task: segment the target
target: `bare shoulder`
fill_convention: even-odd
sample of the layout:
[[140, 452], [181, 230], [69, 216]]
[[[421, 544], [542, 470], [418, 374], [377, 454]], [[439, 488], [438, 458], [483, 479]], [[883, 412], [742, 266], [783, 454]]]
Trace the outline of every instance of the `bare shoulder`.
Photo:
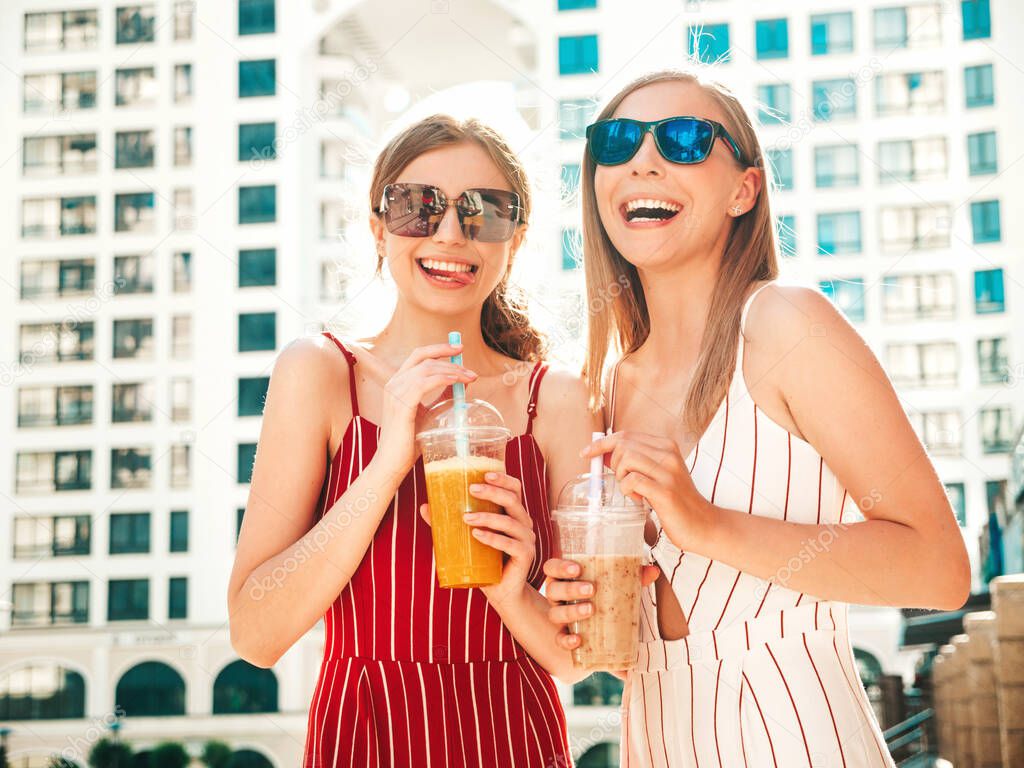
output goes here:
[[791, 349], [803, 339], [828, 339], [833, 343], [845, 344], [861, 339], [856, 331], [827, 297], [813, 288], [772, 284], [760, 291], [750, 305], [744, 328], [744, 339], [766, 351], [784, 352]]
[[273, 373], [275, 377], [298, 381], [303, 378], [308, 385], [315, 387], [321, 385], [326, 386], [336, 381], [339, 374], [346, 374], [347, 363], [342, 353], [331, 340], [322, 335], [309, 335], [296, 338], [283, 347], [275, 362]]
[[549, 365], [549, 368], [542, 381], [538, 397], [538, 412], [543, 412], [546, 407], [563, 412], [567, 409], [575, 413], [589, 412], [588, 405], [588, 399], [589, 395], [585, 380], [582, 376], [562, 366]]

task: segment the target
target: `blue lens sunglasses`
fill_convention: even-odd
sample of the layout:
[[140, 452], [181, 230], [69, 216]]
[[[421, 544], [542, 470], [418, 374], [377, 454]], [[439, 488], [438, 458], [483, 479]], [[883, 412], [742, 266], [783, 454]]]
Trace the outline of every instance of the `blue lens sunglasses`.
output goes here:
[[662, 157], [671, 162], [679, 164], [695, 164], [703, 162], [710, 154], [716, 139], [721, 138], [726, 142], [736, 160], [745, 167], [750, 165], [745, 159], [738, 145], [722, 124], [712, 120], [690, 116], [678, 116], [655, 121], [641, 121], [628, 118], [614, 118], [597, 121], [587, 127], [586, 132], [589, 153], [596, 164], [609, 166], [620, 165], [629, 161], [639, 149], [646, 134], [650, 132], [654, 134], [655, 143]]

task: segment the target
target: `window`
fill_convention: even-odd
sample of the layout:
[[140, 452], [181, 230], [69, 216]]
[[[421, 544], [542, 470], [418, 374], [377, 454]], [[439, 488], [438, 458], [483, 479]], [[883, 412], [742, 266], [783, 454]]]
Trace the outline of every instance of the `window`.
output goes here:
[[32, 238], [48, 238], [95, 234], [96, 230], [96, 196], [74, 196], [67, 197], [27, 198], [22, 201], [22, 237], [27, 239]]
[[115, 232], [148, 233], [155, 231], [155, 194], [151, 192], [142, 192], [138, 193], [124, 193], [115, 195], [115, 217], [114, 226]]
[[169, 486], [173, 489], [188, 488], [191, 484], [191, 446], [187, 444], [175, 444], [170, 447], [170, 457], [171, 461]]
[[244, 516], [245, 508], [243, 507], [241, 508], [237, 508], [236, 513], [236, 535], [235, 542], [237, 546], [238, 537], [240, 534], [240, 530], [242, 526]]
[[1004, 453], [1010, 451], [1013, 446], [1013, 432], [1012, 413], [1009, 407], [983, 408], [979, 415], [983, 453]]
[[93, 415], [93, 385], [66, 385], [59, 386], [25, 387], [18, 389], [18, 428], [50, 427], [91, 424]]
[[574, 36], [561, 36], [558, 40], [558, 53], [559, 75], [587, 74], [598, 72], [599, 65], [598, 48], [598, 36], [593, 34]]
[[853, 36], [853, 12], [838, 12], [811, 16], [810, 22], [811, 44], [811, 51], [813, 55], [823, 55], [852, 52], [854, 47]]
[[990, 106], [994, 104], [994, 90], [993, 67], [990, 63], [989, 64], [965, 67], [964, 71], [965, 89], [965, 101], [967, 109], [985, 106]]
[[23, 176], [58, 175], [65, 175], [96, 172], [96, 133], [84, 133], [75, 135], [40, 136], [26, 136], [23, 141]]
[[955, 318], [956, 308], [954, 276], [950, 273], [927, 274], [886, 275], [883, 279], [883, 320], [888, 321], [905, 321], [919, 319], [951, 320]]
[[878, 116], [924, 114], [933, 114], [942, 112], [945, 108], [945, 73], [939, 69], [934, 71], [881, 74], [876, 78], [876, 108]]
[[153, 359], [153, 322], [152, 318], [143, 318], [139, 319], [133, 319], [113, 320], [113, 358], [118, 359]]
[[69, 321], [62, 323], [23, 324], [20, 328], [20, 350], [19, 361], [23, 364], [92, 360], [94, 353], [94, 325], [92, 321], [79, 323]]
[[843, 313], [852, 322], [863, 322], [865, 318], [865, 286], [863, 278], [856, 277], [832, 280], [823, 280], [819, 282], [820, 289]]
[[90, 293], [94, 290], [95, 260], [91, 258], [72, 259], [23, 261], [21, 266], [20, 281], [20, 295], [21, 299], [42, 298], [55, 298]]
[[152, 452], [150, 448], [113, 448], [111, 452], [111, 474], [110, 483], [111, 489], [126, 489], [149, 488], [151, 484], [151, 458]]
[[[97, 81], [95, 71], [78, 71], [80, 72], [50, 73], [25, 75], [23, 79], [23, 108], [26, 113], [41, 112], [59, 113], [64, 110], [87, 109], [95, 108], [96, 103]], [[62, 119], [66, 119], [67, 115], [56, 115]]]
[[951, 387], [956, 385], [959, 364], [956, 344], [952, 342], [931, 342], [927, 343], [908, 344], [902, 343], [888, 345], [887, 352], [889, 372], [895, 386], [918, 387]]
[[[89, 581], [66, 581], [66, 582], [16, 583], [12, 585], [13, 609], [11, 619], [12, 626], [39, 626], [89, 623]], [[80, 717], [84, 716], [84, 685], [78, 673], [70, 673], [77, 678], [75, 698], [78, 702], [73, 709], [55, 708], [50, 713], [60, 711]], [[36, 681], [36, 691], [44, 687], [51, 704], [56, 704], [52, 687], [55, 681], [51, 680], [44, 682]], [[23, 690], [17, 690], [12, 698], [9, 688], [0, 699], [0, 704], [10, 705], [11, 700], [23, 702]]]
[[114, 258], [114, 273], [113, 292], [117, 295], [153, 292], [153, 253], [149, 253], [140, 255], [118, 256]]
[[259, 248], [257, 249], [243, 249], [239, 251], [238, 287], [271, 286], [276, 285], [276, 248]]
[[149, 422], [153, 421], [153, 386], [151, 382], [140, 382], [136, 383], [113, 383], [112, 388], [112, 412], [111, 419], [112, 423]]
[[108, 586], [108, 621], [135, 620], [145, 620], [149, 618], [149, 579], [110, 579]]
[[948, 205], [920, 205], [883, 208], [880, 213], [880, 245], [883, 250], [903, 252], [911, 250], [918, 250], [948, 247], [950, 243], [950, 225], [951, 213]]
[[192, 159], [192, 128], [189, 126], [177, 126], [174, 130], [174, 166], [186, 166], [191, 165]]
[[578, 706], [619, 706], [622, 702], [623, 682], [611, 674], [604, 672], [595, 672], [573, 686], [573, 705]]
[[137, 107], [152, 106], [156, 103], [158, 88], [154, 67], [141, 67], [137, 68], [117, 69], [115, 77], [115, 106], [132, 106]]
[[856, 85], [853, 79], [846, 78], [829, 80], [817, 81], [812, 82], [812, 108], [814, 119], [818, 121], [829, 121], [836, 118], [854, 117], [856, 113]]
[[89, 490], [91, 486], [91, 450], [73, 450], [50, 452], [19, 452], [16, 457], [16, 470], [15, 493], [47, 493], [58, 491]]
[[996, 173], [998, 168], [997, 158], [996, 135], [995, 131], [989, 131], [967, 135], [967, 141], [970, 176]]
[[188, 251], [178, 251], [172, 254], [172, 289], [174, 293], [185, 293], [190, 291], [192, 286], [192, 254]]
[[189, 230], [195, 228], [195, 224], [193, 198], [193, 189], [189, 187], [187, 188], [176, 188], [173, 193], [173, 219], [171, 223], [172, 229], [179, 230]]
[[565, 140], [581, 139], [585, 138], [585, 131], [594, 109], [594, 103], [592, 99], [571, 99], [559, 101], [559, 133], [560, 139]]
[[256, 351], [273, 351], [276, 347], [276, 316], [274, 312], [264, 312], [260, 313], [243, 313], [239, 315], [238, 328], [239, 352]]
[[561, 166], [560, 179], [561, 184], [560, 191], [560, 196], [563, 201], [569, 201], [574, 200], [578, 197], [581, 175], [581, 167], [579, 163], [563, 163]]
[[760, 84], [757, 91], [758, 104], [758, 118], [761, 124], [767, 124], [788, 122], [792, 120], [791, 103], [791, 90], [789, 84], [780, 83]]
[[929, 411], [908, 414], [912, 425], [926, 448], [932, 455], [957, 456], [961, 454], [962, 447], [961, 426], [961, 419], [960, 414], [954, 411]]
[[170, 415], [171, 421], [176, 423], [187, 422], [191, 420], [192, 385], [190, 378], [172, 378], [170, 382]]
[[240, 61], [238, 66], [239, 88], [239, 98], [266, 96], [273, 96], [276, 91], [276, 59], [263, 59], [259, 60]]
[[188, 510], [175, 510], [170, 512], [170, 534], [169, 551], [173, 553], [176, 552], [187, 552], [189, 539], [189, 515]]
[[926, 138], [886, 141], [878, 142], [879, 184], [894, 183], [900, 181], [929, 181], [945, 179], [947, 172], [946, 137], [928, 137]]
[[243, 443], [237, 445], [237, 483], [250, 483], [256, 454], [257, 443]]
[[1010, 379], [1008, 348], [1007, 339], [1002, 337], [982, 339], [977, 340], [977, 355], [980, 383], [985, 384], [1001, 384], [1008, 383]]
[[755, 21], [755, 33], [757, 53], [757, 59], [765, 59], [786, 58], [788, 54], [788, 22], [786, 18], [762, 20]]
[[[161, 662], [149, 661], [137, 664], [122, 675], [115, 688], [114, 705], [126, 712], [128, 717], [151, 716], [172, 716], [185, 714], [185, 684], [183, 679], [173, 668]], [[146, 602], [148, 607], [148, 584]]]
[[1004, 282], [1003, 270], [1000, 268], [975, 271], [974, 276], [975, 310], [976, 314], [1002, 313], [1005, 309]]
[[986, 480], [985, 485], [988, 518], [991, 520], [993, 516], [1001, 520], [1005, 520], [1007, 511], [1007, 481], [1004, 479], [1000, 480]]
[[275, 32], [275, 0], [238, 0], [238, 35], [245, 35], [271, 33]]
[[144, 5], [121, 7], [117, 8], [116, 29], [116, 44], [126, 44], [150, 42], [155, 41], [155, 11], [153, 3]]
[[191, 40], [193, 36], [194, 24], [194, 14], [195, 0], [176, 0], [174, 7], [174, 39], [178, 41]]
[[173, 577], [169, 579], [169, 585], [168, 594], [169, 598], [168, 611], [168, 619], [183, 619], [187, 618], [187, 608], [188, 604], [187, 597], [187, 577]]
[[88, 555], [90, 551], [90, 518], [88, 514], [80, 515], [40, 516], [14, 517], [13, 559], [34, 559], [80, 555]]
[[115, 168], [141, 168], [154, 166], [154, 133], [151, 129], [150, 130], [136, 131], [116, 132], [115, 137]]
[[597, 0], [558, 0], [558, 11], [564, 11], [597, 8]]
[[191, 316], [187, 315], [178, 315], [172, 317], [172, 330], [171, 349], [170, 354], [173, 359], [186, 359], [192, 355], [192, 329]]
[[946, 483], [945, 488], [947, 496], [954, 511], [956, 519], [960, 527], [965, 527], [966, 520], [965, 486], [963, 482], [956, 482], [954, 483]]
[[797, 256], [796, 231], [795, 215], [779, 215], [776, 220], [776, 225], [780, 256], [786, 258]]
[[274, 143], [277, 125], [273, 122], [256, 123], [240, 124], [238, 130], [238, 161], [243, 162], [253, 160], [272, 160], [276, 158], [276, 151]]
[[712, 63], [727, 62], [731, 59], [728, 23], [690, 26], [688, 30], [688, 50], [689, 56], [703, 63]]
[[861, 252], [861, 224], [859, 211], [827, 213], [818, 214], [817, 221], [818, 247], [819, 255], [829, 256]]
[[269, 384], [269, 377], [253, 377], [249, 378], [238, 378], [238, 417], [262, 415], [266, 396]]
[[768, 149], [765, 154], [771, 173], [772, 178], [780, 190], [791, 190], [793, 186], [793, 162], [792, 149]]
[[96, 47], [98, 39], [97, 9], [82, 9], [78, 10], [37, 13], [26, 13], [24, 20], [24, 52], [31, 53], [83, 50]]
[[185, 103], [191, 100], [193, 93], [192, 65], [189, 63], [175, 65], [174, 70], [173, 99], [174, 103]]
[[112, 513], [109, 517], [109, 554], [127, 554], [148, 553], [150, 549], [150, 515], [147, 511], [136, 513]]
[[239, 224], [266, 223], [276, 221], [276, 185], [244, 186], [239, 187]]
[[859, 184], [859, 165], [858, 148], [854, 145], [842, 144], [844, 145], [823, 146], [815, 148], [815, 169], [816, 187], [821, 188], [855, 186]]
[[989, 0], [961, 0], [961, 10], [963, 26], [963, 40], [991, 38], [991, 24]]
[[578, 269], [582, 262], [582, 247], [580, 231], [576, 228], [563, 228], [561, 235], [561, 268], [566, 271]]
[[998, 200], [972, 202], [970, 207], [973, 237], [973, 242], [977, 244], [981, 243], [996, 242], [1001, 241], [1000, 209]]
[[892, 50], [899, 48], [912, 48], [935, 45], [941, 42], [941, 23], [943, 12], [941, 5], [933, 2], [905, 6], [874, 9], [874, 44], [876, 49]]

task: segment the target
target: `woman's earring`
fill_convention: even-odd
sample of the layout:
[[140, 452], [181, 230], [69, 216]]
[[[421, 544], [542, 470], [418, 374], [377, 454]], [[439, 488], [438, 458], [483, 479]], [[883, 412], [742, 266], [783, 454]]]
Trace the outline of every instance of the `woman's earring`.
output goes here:
[[730, 210], [734, 216], [736, 216], [740, 214], [742, 210], [741, 206], [737, 205], [733, 205]]

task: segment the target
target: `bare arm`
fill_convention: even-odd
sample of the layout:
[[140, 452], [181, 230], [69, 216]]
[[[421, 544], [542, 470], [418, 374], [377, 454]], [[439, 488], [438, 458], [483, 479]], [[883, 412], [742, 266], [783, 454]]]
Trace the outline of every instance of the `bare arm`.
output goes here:
[[[542, 383], [534, 429], [535, 437], [544, 455], [548, 471], [549, 508], [553, 513], [561, 487], [577, 474], [587, 471], [587, 462], [579, 457], [579, 450], [590, 441], [591, 433], [602, 429], [601, 415], [590, 411], [587, 406], [587, 391], [580, 379], [566, 372], [549, 370]], [[526, 583], [523, 589], [506, 599], [491, 601], [493, 606], [518, 642], [550, 673], [567, 683], [575, 682], [588, 675], [574, 667], [571, 654], [557, 642], [563, 630], [548, 619], [549, 603], [535, 588]]]
[[884, 371], [859, 335], [821, 294], [806, 289], [769, 287], [752, 304], [747, 326], [748, 344], [760, 346], [755, 355], [776, 368], [780, 391], [800, 431], [818, 451], [868, 519], [842, 526], [803, 524], [753, 515], [712, 505], [695, 488], [675, 443], [660, 437], [625, 433], [594, 443], [595, 450], [613, 451], [612, 462], [625, 487], [646, 497], [658, 511], [667, 535], [677, 546], [729, 564], [754, 575], [818, 597], [854, 603], [951, 609], [962, 605], [970, 591], [969, 561], [951, 507], [928, 456], [915, 434]]

